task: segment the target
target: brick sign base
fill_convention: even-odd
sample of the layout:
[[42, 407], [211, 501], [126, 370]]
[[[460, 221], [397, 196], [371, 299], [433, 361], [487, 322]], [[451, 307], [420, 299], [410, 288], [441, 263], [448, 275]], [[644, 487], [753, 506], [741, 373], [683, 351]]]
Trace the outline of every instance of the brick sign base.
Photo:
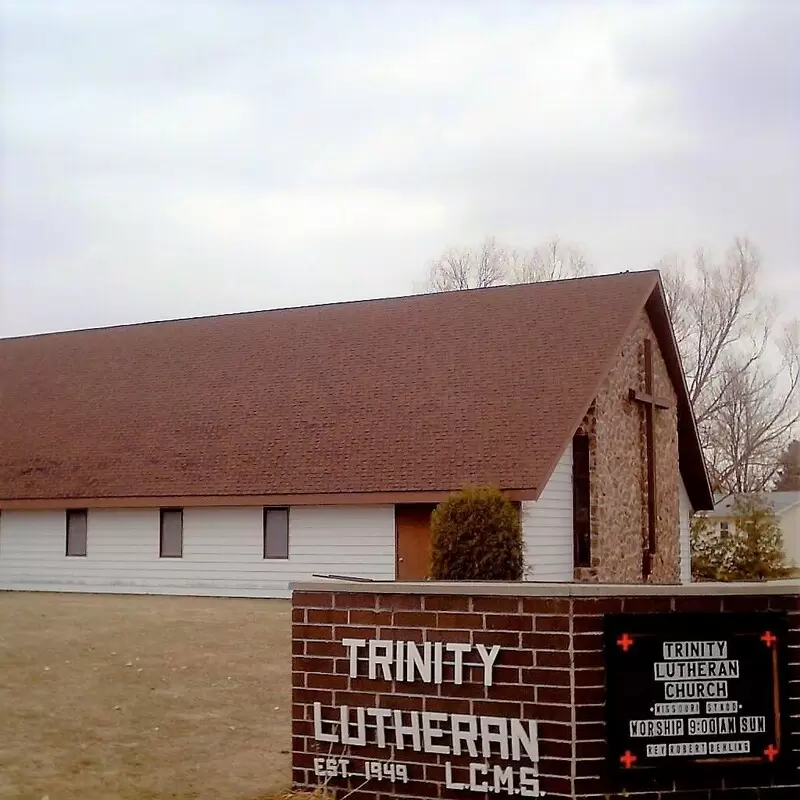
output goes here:
[[[430, 798], [525, 797], [584, 798], [631, 797], [639, 800], [674, 797], [678, 800], [800, 797], [800, 598], [797, 585], [782, 584], [668, 587], [620, 587], [583, 585], [409, 584], [319, 584], [298, 585], [293, 591], [293, 783], [299, 788], [326, 788], [341, 798]], [[652, 773], [620, 770], [609, 754], [604, 622], [612, 614], [650, 615], [684, 613], [731, 615], [774, 611], [787, 621], [786, 641], [781, 643], [781, 745], [774, 761], [749, 770], [723, 761], [682, 770], [679, 758], [672, 768]]]

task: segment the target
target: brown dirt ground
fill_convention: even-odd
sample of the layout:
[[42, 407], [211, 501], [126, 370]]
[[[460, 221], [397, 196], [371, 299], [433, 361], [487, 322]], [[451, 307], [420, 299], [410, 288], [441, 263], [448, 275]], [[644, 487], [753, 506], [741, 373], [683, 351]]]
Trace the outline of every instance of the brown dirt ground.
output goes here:
[[267, 600], [0, 592], [0, 797], [22, 800], [155, 800], [254, 800], [286, 791], [290, 783], [290, 609], [286, 601]]

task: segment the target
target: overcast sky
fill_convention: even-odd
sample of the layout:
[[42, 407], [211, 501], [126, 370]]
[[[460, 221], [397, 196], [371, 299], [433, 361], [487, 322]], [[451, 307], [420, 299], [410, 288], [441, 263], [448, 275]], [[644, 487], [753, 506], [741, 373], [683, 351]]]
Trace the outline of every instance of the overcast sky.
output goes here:
[[700, 244], [722, 251], [736, 235], [749, 235], [763, 252], [767, 279], [790, 312], [800, 312], [800, 2], [789, 0], [694, 2], [401, 1], [134, 0], [2, 1], [2, 164], [0, 336], [409, 293], [430, 259], [450, 245], [477, 243], [489, 233], [517, 247], [534, 245], [555, 234], [581, 247], [601, 272], [646, 268], [672, 249], [688, 254]]

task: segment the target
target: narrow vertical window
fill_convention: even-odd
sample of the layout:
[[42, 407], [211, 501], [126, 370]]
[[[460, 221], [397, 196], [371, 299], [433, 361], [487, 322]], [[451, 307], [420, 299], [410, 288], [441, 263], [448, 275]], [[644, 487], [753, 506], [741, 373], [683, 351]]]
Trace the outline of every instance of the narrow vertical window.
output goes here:
[[264, 508], [263, 517], [264, 559], [288, 559], [289, 555], [289, 508]]
[[161, 509], [160, 516], [160, 558], [181, 558], [183, 553], [183, 509]]
[[589, 437], [585, 435], [576, 435], [573, 439], [573, 509], [574, 567], [591, 567], [590, 538], [591, 521], [590, 488], [590, 462]]
[[87, 521], [88, 513], [86, 509], [71, 509], [66, 511], [66, 556], [85, 557], [87, 553]]

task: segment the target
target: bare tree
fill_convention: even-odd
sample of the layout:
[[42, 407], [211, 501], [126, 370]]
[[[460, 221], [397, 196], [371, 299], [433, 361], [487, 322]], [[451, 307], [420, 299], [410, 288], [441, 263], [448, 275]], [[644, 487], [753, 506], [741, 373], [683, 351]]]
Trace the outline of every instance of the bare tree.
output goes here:
[[[715, 490], [725, 492], [762, 491], [776, 479], [779, 457], [800, 427], [800, 340], [797, 320], [790, 322], [782, 334], [777, 333], [777, 304], [762, 289], [760, 252], [745, 238], [736, 239], [719, 263], [707, 251], [699, 250], [689, 266], [673, 255], [656, 264], [660, 270], [687, 379], [688, 388]], [[568, 278], [591, 274], [592, 270], [582, 252], [556, 238], [528, 250], [508, 249], [489, 237], [477, 248], [452, 249], [431, 263], [424, 291], [443, 291]]]
[[563, 243], [556, 237], [543, 245], [526, 250], [511, 249], [498, 244], [494, 238], [490, 236], [479, 247], [450, 249], [430, 264], [424, 290], [434, 292], [478, 288], [510, 283], [527, 283], [561, 279], [589, 274], [591, 270], [584, 255], [575, 247]]
[[530, 283], [584, 276], [590, 274], [591, 269], [583, 253], [575, 247], [561, 242], [556, 236], [550, 241], [540, 246], [527, 251], [513, 251], [510, 260], [510, 278], [512, 283]]
[[507, 270], [508, 254], [503, 248], [498, 246], [494, 238], [489, 237], [477, 248], [454, 248], [449, 250], [430, 264], [426, 289], [434, 292], [487, 287], [504, 283]]
[[760, 263], [758, 251], [745, 239], [737, 239], [718, 265], [703, 251], [697, 251], [691, 272], [674, 257], [659, 262], [691, 398], [715, 490], [727, 493], [764, 490], [774, 478], [779, 458], [800, 421], [800, 347], [795, 320], [776, 338], [776, 304], [759, 287]]
[[713, 263], [706, 252], [700, 250], [695, 254], [694, 275], [675, 257], [659, 262], [668, 301], [689, 387], [689, 392], [699, 425], [715, 414], [727, 389], [727, 381], [734, 379], [736, 370], [731, 371], [730, 358], [733, 348], [739, 355], [739, 369], [745, 371], [758, 362], [766, 350], [774, 320], [775, 308], [773, 302], [759, 291], [760, 258], [757, 252], [746, 239], [737, 239], [721, 265]]
[[[714, 417], [708, 418], [701, 430], [705, 445], [707, 461], [714, 485], [725, 493], [740, 493], [766, 490], [777, 475], [780, 464], [780, 457], [800, 417], [796, 404], [792, 402], [791, 392], [797, 392], [798, 370], [797, 351], [783, 360], [784, 373], [765, 370], [759, 365], [743, 371], [735, 361], [729, 369], [730, 374], [725, 393]], [[790, 386], [781, 385], [787, 379]]]

